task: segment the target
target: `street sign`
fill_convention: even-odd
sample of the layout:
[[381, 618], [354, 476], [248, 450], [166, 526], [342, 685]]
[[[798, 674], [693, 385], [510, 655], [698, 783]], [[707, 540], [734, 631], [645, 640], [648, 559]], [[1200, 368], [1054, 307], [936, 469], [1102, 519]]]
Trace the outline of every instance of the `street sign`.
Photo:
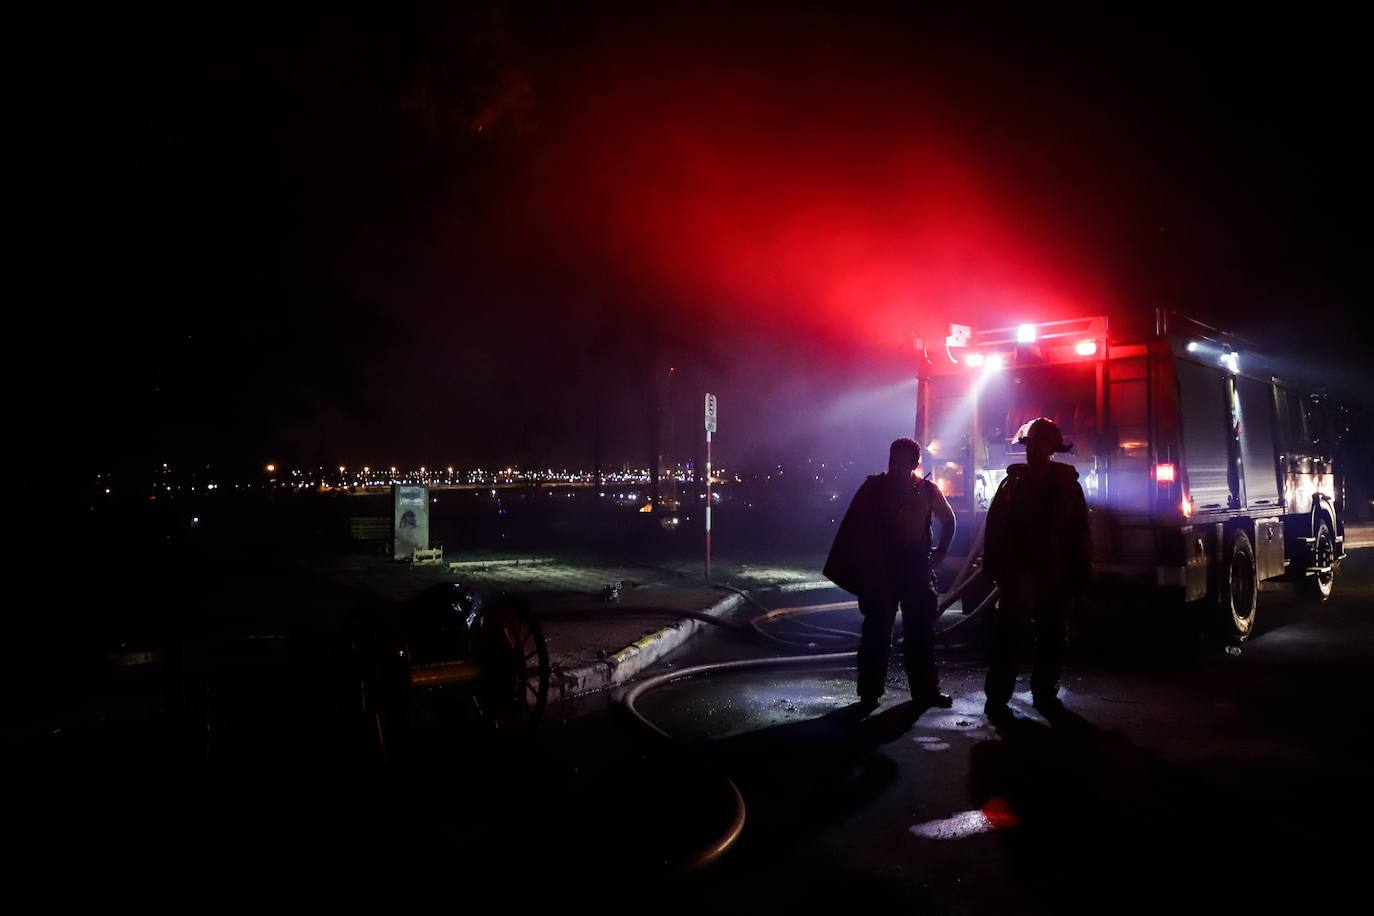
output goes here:
[[392, 558], [398, 561], [411, 558], [415, 549], [429, 549], [429, 527], [430, 493], [427, 485], [407, 485], [393, 484], [393, 512], [392, 523], [393, 545]]
[[709, 433], [714, 433], [717, 429], [717, 397], [709, 393], [705, 395], [705, 430]]

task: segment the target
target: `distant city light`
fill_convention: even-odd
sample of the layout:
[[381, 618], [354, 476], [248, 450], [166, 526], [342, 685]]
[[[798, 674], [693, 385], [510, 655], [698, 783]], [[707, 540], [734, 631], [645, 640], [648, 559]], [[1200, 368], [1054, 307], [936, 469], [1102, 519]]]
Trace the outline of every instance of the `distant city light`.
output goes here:
[[[391, 483], [429, 484], [439, 488], [487, 488], [494, 499], [499, 497], [497, 487], [559, 488], [568, 499], [576, 498], [576, 489], [604, 487], [608, 483], [643, 485], [655, 479], [651, 468], [632, 468], [627, 465], [616, 471], [608, 471], [559, 468], [528, 469], [512, 465], [501, 471], [492, 472], [478, 468], [464, 471], [456, 466], [445, 466], [431, 473], [427, 465], [414, 472], [398, 474], [393, 466]], [[371, 465], [350, 471], [347, 465], [337, 465], [338, 477], [326, 473], [324, 467], [296, 469], [271, 463], [260, 466], [272, 474], [270, 483], [228, 480], [233, 489], [251, 489], [255, 487], [290, 488], [300, 491], [316, 489], [322, 492], [368, 488], [383, 483], [382, 479], [371, 480]], [[170, 498], [174, 493], [223, 490], [225, 481], [205, 480], [212, 475], [211, 466], [206, 464], [204, 476], [197, 472], [184, 481], [166, 465], [149, 484]], [[659, 472], [662, 478], [688, 483], [704, 479], [688, 460], [663, 467]], [[108, 474], [95, 475], [98, 481], [97, 492], [113, 494]], [[619, 498], [637, 501], [641, 505], [652, 497], [650, 493], [623, 493]], [[729, 478], [723, 471], [712, 478], [720, 482]], [[785, 468], [780, 464], [774, 475], [781, 477]], [[734, 475], [734, 483], [744, 482], [738, 475]]]

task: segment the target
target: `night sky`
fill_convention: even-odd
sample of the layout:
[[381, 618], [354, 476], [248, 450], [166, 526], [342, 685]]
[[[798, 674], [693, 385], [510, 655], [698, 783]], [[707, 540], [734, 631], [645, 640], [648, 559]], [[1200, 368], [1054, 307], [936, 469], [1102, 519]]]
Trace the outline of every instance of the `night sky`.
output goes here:
[[1145, 329], [1161, 305], [1225, 326], [1283, 353], [1320, 382], [1373, 389], [1360, 316], [1370, 299], [1371, 180], [1361, 128], [1369, 91], [1358, 27], [1337, 18], [1203, 19], [1185, 11], [1131, 17], [1049, 11], [960, 15], [936, 6], [709, 5], [533, 4], [319, 6], [233, 4], [206, 10], [88, 12], [35, 31], [47, 65], [35, 75], [40, 240], [48, 280], [32, 311], [44, 340], [61, 341], [63, 369], [34, 401], [55, 450], [101, 466], [145, 462], [590, 465], [599, 425], [606, 464], [646, 464], [654, 379], [676, 366], [670, 399], [682, 457], [691, 457], [705, 389], [721, 396], [718, 462], [748, 465], [786, 455], [873, 460], [891, 436], [910, 431], [911, 330], [949, 319], [996, 324], [1105, 313], [1120, 330]]

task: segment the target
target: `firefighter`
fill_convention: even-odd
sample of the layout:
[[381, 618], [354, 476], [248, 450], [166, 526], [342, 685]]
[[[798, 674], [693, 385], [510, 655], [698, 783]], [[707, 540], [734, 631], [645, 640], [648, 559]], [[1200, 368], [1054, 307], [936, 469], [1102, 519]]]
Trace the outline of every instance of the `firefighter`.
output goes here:
[[1019, 649], [1033, 631], [1035, 646], [1031, 683], [1034, 707], [1050, 719], [1064, 712], [1057, 694], [1064, 663], [1070, 611], [1090, 577], [1090, 547], [1086, 502], [1073, 465], [1052, 461], [1052, 454], [1071, 450], [1054, 421], [1041, 416], [1020, 427], [1015, 440], [1026, 445], [1026, 463], [1011, 465], [994, 498], [986, 520], [984, 570], [1002, 590], [994, 616], [989, 670], [985, 681], [986, 715], [995, 725], [1013, 718], [1007, 705], [1014, 691]]
[[[938, 487], [917, 474], [922, 448], [913, 438], [901, 438], [891, 443], [888, 472], [869, 476], [860, 487], [842, 521], [824, 568], [824, 574], [841, 588], [856, 594], [863, 619], [859, 657], [858, 690], [861, 705], [871, 712], [885, 689], [892, 629], [898, 609], [902, 611], [904, 627], [904, 662], [913, 699], [919, 705], [949, 708], [953, 699], [940, 691], [934, 656], [934, 621], [938, 615], [936, 594], [932, 586], [931, 570], [945, 558], [955, 530], [955, 515]], [[931, 519], [940, 521], [940, 544], [931, 551]]]

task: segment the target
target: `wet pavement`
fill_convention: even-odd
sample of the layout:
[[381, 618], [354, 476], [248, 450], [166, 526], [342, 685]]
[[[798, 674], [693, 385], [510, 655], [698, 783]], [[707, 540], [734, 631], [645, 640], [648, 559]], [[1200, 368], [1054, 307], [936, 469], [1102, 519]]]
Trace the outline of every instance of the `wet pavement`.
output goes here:
[[[204, 746], [146, 716], [104, 717], [99, 727], [59, 729], [39, 745], [7, 746], [27, 852], [16, 870], [77, 896], [133, 886], [179, 896], [211, 889], [255, 896], [268, 886], [323, 898], [442, 890], [459, 905], [496, 891], [527, 902], [569, 904], [598, 900], [669, 911], [753, 907], [814, 909], [819, 901], [845, 898], [941, 913], [1112, 911], [1200, 905], [1270, 909], [1289, 898], [1308, 908], [1355, 888], [1365, 862], [1367, 702], [1361, 690], [1374, 658], [1374, 550], [1353, 551], [1329, 605], [1306, 606], [1288, 586], [1265, 587], [1258, 633], [1235, 655], [1134, 613], [1092, 628], [1076, 644], [1062, 695], [1073, 716], [1052, 726], [1031, 710], [1025, 692], [1012, 703], [1019, 720], [1000, 732], [982, 718], [981, 620], [946, 614], [951, 629], [936, 650], [952, 710], [912, 709], [895, 655], [886, 698], [873, 716], [858, 713], [851, 669], [842, 664], [729, 672], [677, 681], [643, 695], [637, 708], [676, 739], [668, 747], [646, 739], [606, 692], [553, 706], [534, 734], [499, 735], [460, 725], [435, 730], [409, 764], [380, 767], [367, 754], [343, 699], [317, 678], [272, 668], [243, 697], [229, 755], [208, 765], [197, 756]], [[646, 675], [707, 663], [799, 651], [713, 629], [655, 666]], [[719, 835], [733, 813], [725, 778], [737, 784], [748, 810], [742, 839], [714, 868], [674, 880], [667, 866]], [[857, 611], [841, 607], [804, 618], [812, 629], [777, 622], [771, 631], [833, 651], [843, 643], [814, 629], [857, 630]], [[822, 604], [847, 597], [832, 591], [771, 595], [765, 605]], [[253, 650], [269, 664], [275, 644]]]
[[[912, 709], [895, 657], [884, 703], [874, 716], [859, 720], [851, 669], [728, 672], [670, 684], [643, 697], [640, 711], [686, 742], [707, 740], [739, 784], [748, 808], [749, 825], [738, 849], [701, 883], [702, 900], [726, 890], [742, 902], [796, 906], [835, 893], [949, 913], [1136, 910], [1205, 902], [1232, 907], [1333, 899], [1358, 887], [1369, 846], [1361, 828], [1372, 808], [1365, 792], [1367, 716], [1362, 688], [1374, 654], [1374, 551], [1352, 552], [1335, 598], [1325, 606], [1309, 606], [1287, 585], [1265, 585], [1258, 633], [1234, 655], [1185, 631], [1145, 633], [1135, 618], [1097, 623], [1092, 641], [1078, 641], [1061, 696], [1072, 715], [1052, 725], [1031, 709], [1025, 677], [1013, 705], [1018, 720], [999, 731], [984, 720], [979, 621], [960, 626], [939, 651], [944, 689], [956, 698], [952, 710]], [[738, 649], [713, 635], [673, 659], [680, 667], [738, 657]], [[837, 628], [855, 629], [857, 612], [840, 610], [806, 619]]]

